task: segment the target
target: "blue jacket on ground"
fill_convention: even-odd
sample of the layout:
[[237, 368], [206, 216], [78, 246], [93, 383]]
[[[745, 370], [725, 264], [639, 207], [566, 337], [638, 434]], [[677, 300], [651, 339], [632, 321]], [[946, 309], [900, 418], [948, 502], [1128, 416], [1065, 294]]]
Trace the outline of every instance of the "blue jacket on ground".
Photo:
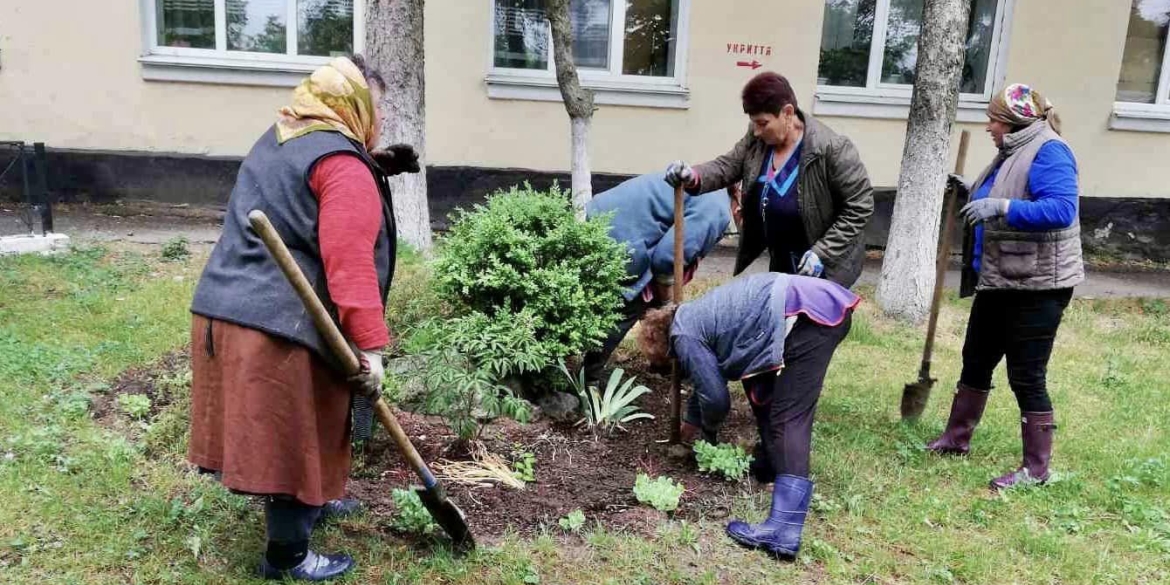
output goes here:
[[[654, 173], [636, 177], [595, 196], [586, 206], [587, 217], [591, 218], [607, 213], [613, 213], [610, 224], [610, 236], [615, 240], [626, 244], [630, 252], [627, 271], [630, 276], [629, 287], [623, 296], [629, 302], [656, 276], [673, 276], [674, 214], [674, 188], [665, 182], [663, 173]], [[710, 252], [721, 238], [730, 222], [730, 199], [725, 189], [698, 196], [686, 195], [684, 214], [684, 265], [690, 265]]]
[[[1060, 142], [1053, 141], [1045, 144], [1039, 150], [1029, 170], [1028, 188], [1032, 195], [1032, 200], [1011, 200], [1006, 220], [1009, 226], [1017, 230], [1030, 231], [1045, 231], [1070, 227], [1078, 214], [1078, 171], [1075, 159], [1068, 146]], [[972, 266], [976, 271], [980, 270], [982, 254], [983, 226], [978, 224], [975, 229], [975, 240]], [[972, 200], [986, 198], [990, 193], [999, 171], [998, 167], [988, 177], [973, 195]]]

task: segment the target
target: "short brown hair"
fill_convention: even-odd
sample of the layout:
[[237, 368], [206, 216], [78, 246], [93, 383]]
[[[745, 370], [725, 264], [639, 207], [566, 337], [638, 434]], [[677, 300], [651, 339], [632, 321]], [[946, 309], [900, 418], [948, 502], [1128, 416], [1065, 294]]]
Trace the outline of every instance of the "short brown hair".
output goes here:
[[643, 355], [651, 365], [667, 365], [670, 361], [670, 338], [671, 328], [677, 308], [675, 304], [668, 304], [661, 308], [648, 311], [642, 318], [637, 339], [638, 346]]
[[791, 104], [794, 108], [798, 107], [795, 94], [788, 80], [783, 76], [774, 72], [763, 72], [751, 79], [743, 88], [741, 97], [744, 113], [750, 116], [764, 113], [778, 115], [785, 106]]

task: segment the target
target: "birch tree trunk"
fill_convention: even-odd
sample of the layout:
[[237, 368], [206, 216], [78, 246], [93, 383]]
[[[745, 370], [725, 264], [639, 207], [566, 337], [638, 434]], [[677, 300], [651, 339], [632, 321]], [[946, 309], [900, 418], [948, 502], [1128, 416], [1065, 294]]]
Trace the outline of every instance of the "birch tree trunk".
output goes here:
[[411, 144], [419, 154], [420, 173], [402, 174], [390, 178], [398, 236], [418, 250], [426, 251], [432, 247], [432, 236], [428, 204], [426, 178], [424, 41], [424, 0], [366, 0], [366, 40], [365, 49], [367, 62], [383, 75], [387, 87], [378, 106], [384, 119], [379, 146], [402, 143]]
[[572, 203], [579, 219], [585, 219], [585, 206], [592, 197], [591, 175], [588, 148], [589, 134], [592, 116], [595, 108], [592, 92], [581, 87], [572, 55], [572, 32], [569, 8], [570, 0], [547, 0], [547, 14], [551, 25], [557, 81], [571, 125], [571, 149]]
[[970, 0], [925, 0], [914, 86], [901, 169], [889, 235], [876, 296], [879, 307], [889, 316], [915, 323], [921, 322], [928, 314], [935, 277], [935, 263], [944, 190], [946, 183], [950, 136], [957, 105], [961, 75], [965, 57], [965, 41], [970, 9]]

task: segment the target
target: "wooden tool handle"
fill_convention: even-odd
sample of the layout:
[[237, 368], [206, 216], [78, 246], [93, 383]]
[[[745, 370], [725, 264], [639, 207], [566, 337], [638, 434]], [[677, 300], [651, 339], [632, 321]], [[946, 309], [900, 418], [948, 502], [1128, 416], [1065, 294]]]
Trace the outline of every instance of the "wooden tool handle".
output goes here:
[[[683, 302], [684, 244], [684, 222], [685, 193], [682, 183], [675, 187], [674, 200], [674, 240], [672, 302], [677, 306]], [[671, 435], [670, 439], [672, 443], [681, 443], [681, 369], [675, 358], [672, 369]]]
[[[361, 368], [359, 359], [344, 337], [266, 215], [261, 210], [253, 210], [247, 215], [253, 229], [261, 239], [300, 298], [319, 332], [335, 356], [340, 360], [343, 371], [347, 376], [357, 374]], [[437, 482], [383, 399], [379, 398], [374, 406], [376, 415], [388, 431], [401, 452], [428, 489], [433, 489]]]
[[[920, 378], [928, 378], [943, 289], [943, 283], [949, 261], [954, 221], [955, 210], [959, 193], [954, 189], [948, 187], [944, 194], [944, 208], [943, 225], [936, 258], [936, 279], [933, 294], [926, 341], [920, 374]], [[954, 174], [962, 175], [965, 168], [965, 163], [970, 137], [969, 130], [961, 130], [959, 147]]]

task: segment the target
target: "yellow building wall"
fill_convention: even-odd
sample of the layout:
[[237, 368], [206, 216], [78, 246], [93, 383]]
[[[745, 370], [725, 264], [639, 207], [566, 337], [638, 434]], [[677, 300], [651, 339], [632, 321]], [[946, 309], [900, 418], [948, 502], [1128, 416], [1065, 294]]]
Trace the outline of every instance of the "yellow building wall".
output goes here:
[[[169, 152], [242, 157], [288, 97], [288, 88], [144, 81], [138, 58], [143, 51], [140, 4], [135, 1], [58, 0], [54, 2], [4, 2], [0, 8], [0, 140], [38, 140], [54, 148]], [[783, 2], [772, 0], [692, 0], [687, 63], [688, 109], [603, 106], [594, 115], [591, 149], [593, 171], [630, 174], [657, 171], [677, 157], [698, 163], [728, 150], [747, 128], [737, 94], [754, 72], [734, 65], [742, 56], [727, 53], [727, 43], [772, 45], [772, 55], [754, 57], [792, 80], [803, 108], [813, 106], [823, 9], [822, 0]], [[1062, 113], [1066, 135], [1078, 157], [1085, 196], [1170, 197], [1163, 169], [1170, 146], [1170, 134], [1113, 131], [1108, 128], [1128, 22], [1129, 1], [1078, 0], [1076, 10], [1067, 10], [1067, 0], [1015, 0], [1008, 46], [1007, 80], [1030, 83], [1046, 93]], [[488, 99], [485, 79], [490, 63], [490, 0], [429, 0], [426, 10], [428, 163], [433, 164], [563, 171], [569, 162], [569, 123], [561, 103]], [[905, 128], [904, 121], [833, 117], [822, 120], [855, 140], [877, 186], [894, 186], [897, 181]], [[995, 154], [979, 124], [967, 125], [976, 135], [967, 168], [973, 173]]]

